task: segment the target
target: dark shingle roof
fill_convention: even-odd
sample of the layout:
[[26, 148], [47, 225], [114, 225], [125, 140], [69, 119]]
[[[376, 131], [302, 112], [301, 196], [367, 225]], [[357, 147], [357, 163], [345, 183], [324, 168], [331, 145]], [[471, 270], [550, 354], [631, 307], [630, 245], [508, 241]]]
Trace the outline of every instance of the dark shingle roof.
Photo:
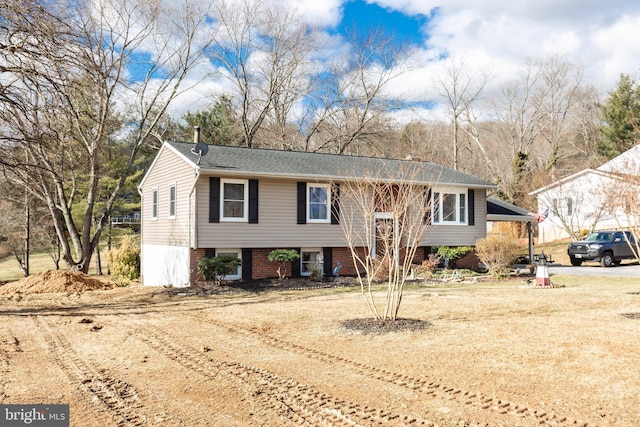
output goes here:
[[441, 166], [431, 162], [376, 158], [330, 154], [236, 147], [208, 145], [208, 153], [201, 158], [198, 165], [198, 156], [191, 151], [196, 145], [189, 143], [167, 142], [167, 144], [181, 154], [187, 161], [199, 166], [202, 173], [220, 173], [249, 176], [262, 176], [325, 179], [339, 180], [343, 179], [368, 178], [379, 176], [390, 177], [398, 177], [403, 170], [407, 177], [407, 171], [415, 169], [415, 174], [411, 172], [412, 181], [428, 184], [442, 184], [484, 188], [495, 188], [495, 185], [474, 176]]
[[487, 214], [491, 215], [508, 217], [510, 216], [515, 217], [523, 217], [528, 220], [535, 218], [535, 215], [528, 212], [526, 209], [505, 201], [492, 196], [487, 197]]

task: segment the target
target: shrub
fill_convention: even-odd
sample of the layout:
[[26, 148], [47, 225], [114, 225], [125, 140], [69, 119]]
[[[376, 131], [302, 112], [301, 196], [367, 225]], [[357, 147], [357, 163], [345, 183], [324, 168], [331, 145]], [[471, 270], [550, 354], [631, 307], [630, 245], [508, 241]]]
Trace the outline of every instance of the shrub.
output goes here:
[[478, 240], [475, 248], [478, 259], [487, 267], [489, 274], [498, 278], [503, 277], [508, 273], [510, 266], [516, 259], [521, 248], [517, 241], [500, 236], [489, 236], [489, 237]]
[[134, 280], [140, 277], [140, 249], [134, 244], [129, 236], [124, 236], [118, 248], [111, 249], [107, 254], [107, 258], [111, 275], [112, 281], [119, 286], [128, 286]]
[[445, 260], [445, 268], [449, 268], [449, 265], [473, 251], [473, 247], [469, 246], [443, 246], [438, 248], [437, 255], [441, 258]]
[[229, 255], [223, 255], [218, 257], [208, 258], [200, 258], [198, 261], [198, 272], [208, 281], [213, 281], [219, 285], [224, 279], [226, 275], [234, 273], [241, 264], [241, 260], [235, 256]]
[[268, 260], [271, 262], [275, 262], [279, 263], [277, 271], [278, 277], [282, 279], [286, 278], [287, 269], [286, 268], [287, 264], [295, 261], [299, 260], [300, 256], [298, 252], [294, 250], [290, 249], [277, 249], [272, 251], [268, 255]]
[[440, 261], [436, 254], [429, 254], [428, 258], [422, 261], [422, 263], [413, 269], [418, 275], [422, 276], [427, 279], [432, 277], [434, 272], [438, 266]]

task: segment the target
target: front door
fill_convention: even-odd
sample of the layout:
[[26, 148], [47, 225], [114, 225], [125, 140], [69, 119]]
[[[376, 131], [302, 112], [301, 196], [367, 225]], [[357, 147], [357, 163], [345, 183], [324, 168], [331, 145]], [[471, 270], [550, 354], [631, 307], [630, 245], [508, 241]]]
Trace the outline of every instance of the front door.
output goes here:
[[397, 233], [394, 220], [389, 213], [375, 213], [375, 253], [377, 258], [382, 258], [390, 254], [393, 246], [393, 242], [394, 238]]

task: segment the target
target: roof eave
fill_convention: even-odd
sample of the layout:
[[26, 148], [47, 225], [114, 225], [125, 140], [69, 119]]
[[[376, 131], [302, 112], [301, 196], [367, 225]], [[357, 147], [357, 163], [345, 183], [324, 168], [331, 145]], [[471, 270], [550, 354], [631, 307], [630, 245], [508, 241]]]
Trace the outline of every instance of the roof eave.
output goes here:
[[[226, 176], [239, 177], [247, 177], [249, 174], [251, 177], [262, 178], [285, 179], [300, 179], [322, 181], [371, 181], [371, 178], [365, 177], [358, 177], [342, 175], [328, 175], [306, 174], [294, 174], [262, 172], [255, 172], [239, 170], [234, 171], [211, 168], [201, 168], [201, 175], [205, 176], [216, 175], [222, 173]], [[410, 183], [434, 186], [469, 188], [490, 189], [496, 189], [497, 185], [492, 184], [472, 183], [460, 183], [436, 181], [398, 180], [390, 179], [377, 179], [376, 182], [385, 182]]]

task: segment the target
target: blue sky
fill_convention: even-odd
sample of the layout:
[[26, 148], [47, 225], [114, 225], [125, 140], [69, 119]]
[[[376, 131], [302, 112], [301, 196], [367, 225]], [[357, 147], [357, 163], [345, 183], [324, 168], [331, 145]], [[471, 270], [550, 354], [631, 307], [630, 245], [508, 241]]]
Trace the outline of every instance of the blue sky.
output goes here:
[[408, 42], [417, 45], [424, 45], [426, 38], [425, 29], [430, 17], [422, 14], [408, 15], [400, 11], [382, 7], [374, 3], [368, 3], [363, 0], [353, 0], [345, 3], [342, 10], [342, 19], [337, 27], [337, 31], [346, 31], [354, 27], [361, 29], [381, 27], [391, 33], [402, 42]]

